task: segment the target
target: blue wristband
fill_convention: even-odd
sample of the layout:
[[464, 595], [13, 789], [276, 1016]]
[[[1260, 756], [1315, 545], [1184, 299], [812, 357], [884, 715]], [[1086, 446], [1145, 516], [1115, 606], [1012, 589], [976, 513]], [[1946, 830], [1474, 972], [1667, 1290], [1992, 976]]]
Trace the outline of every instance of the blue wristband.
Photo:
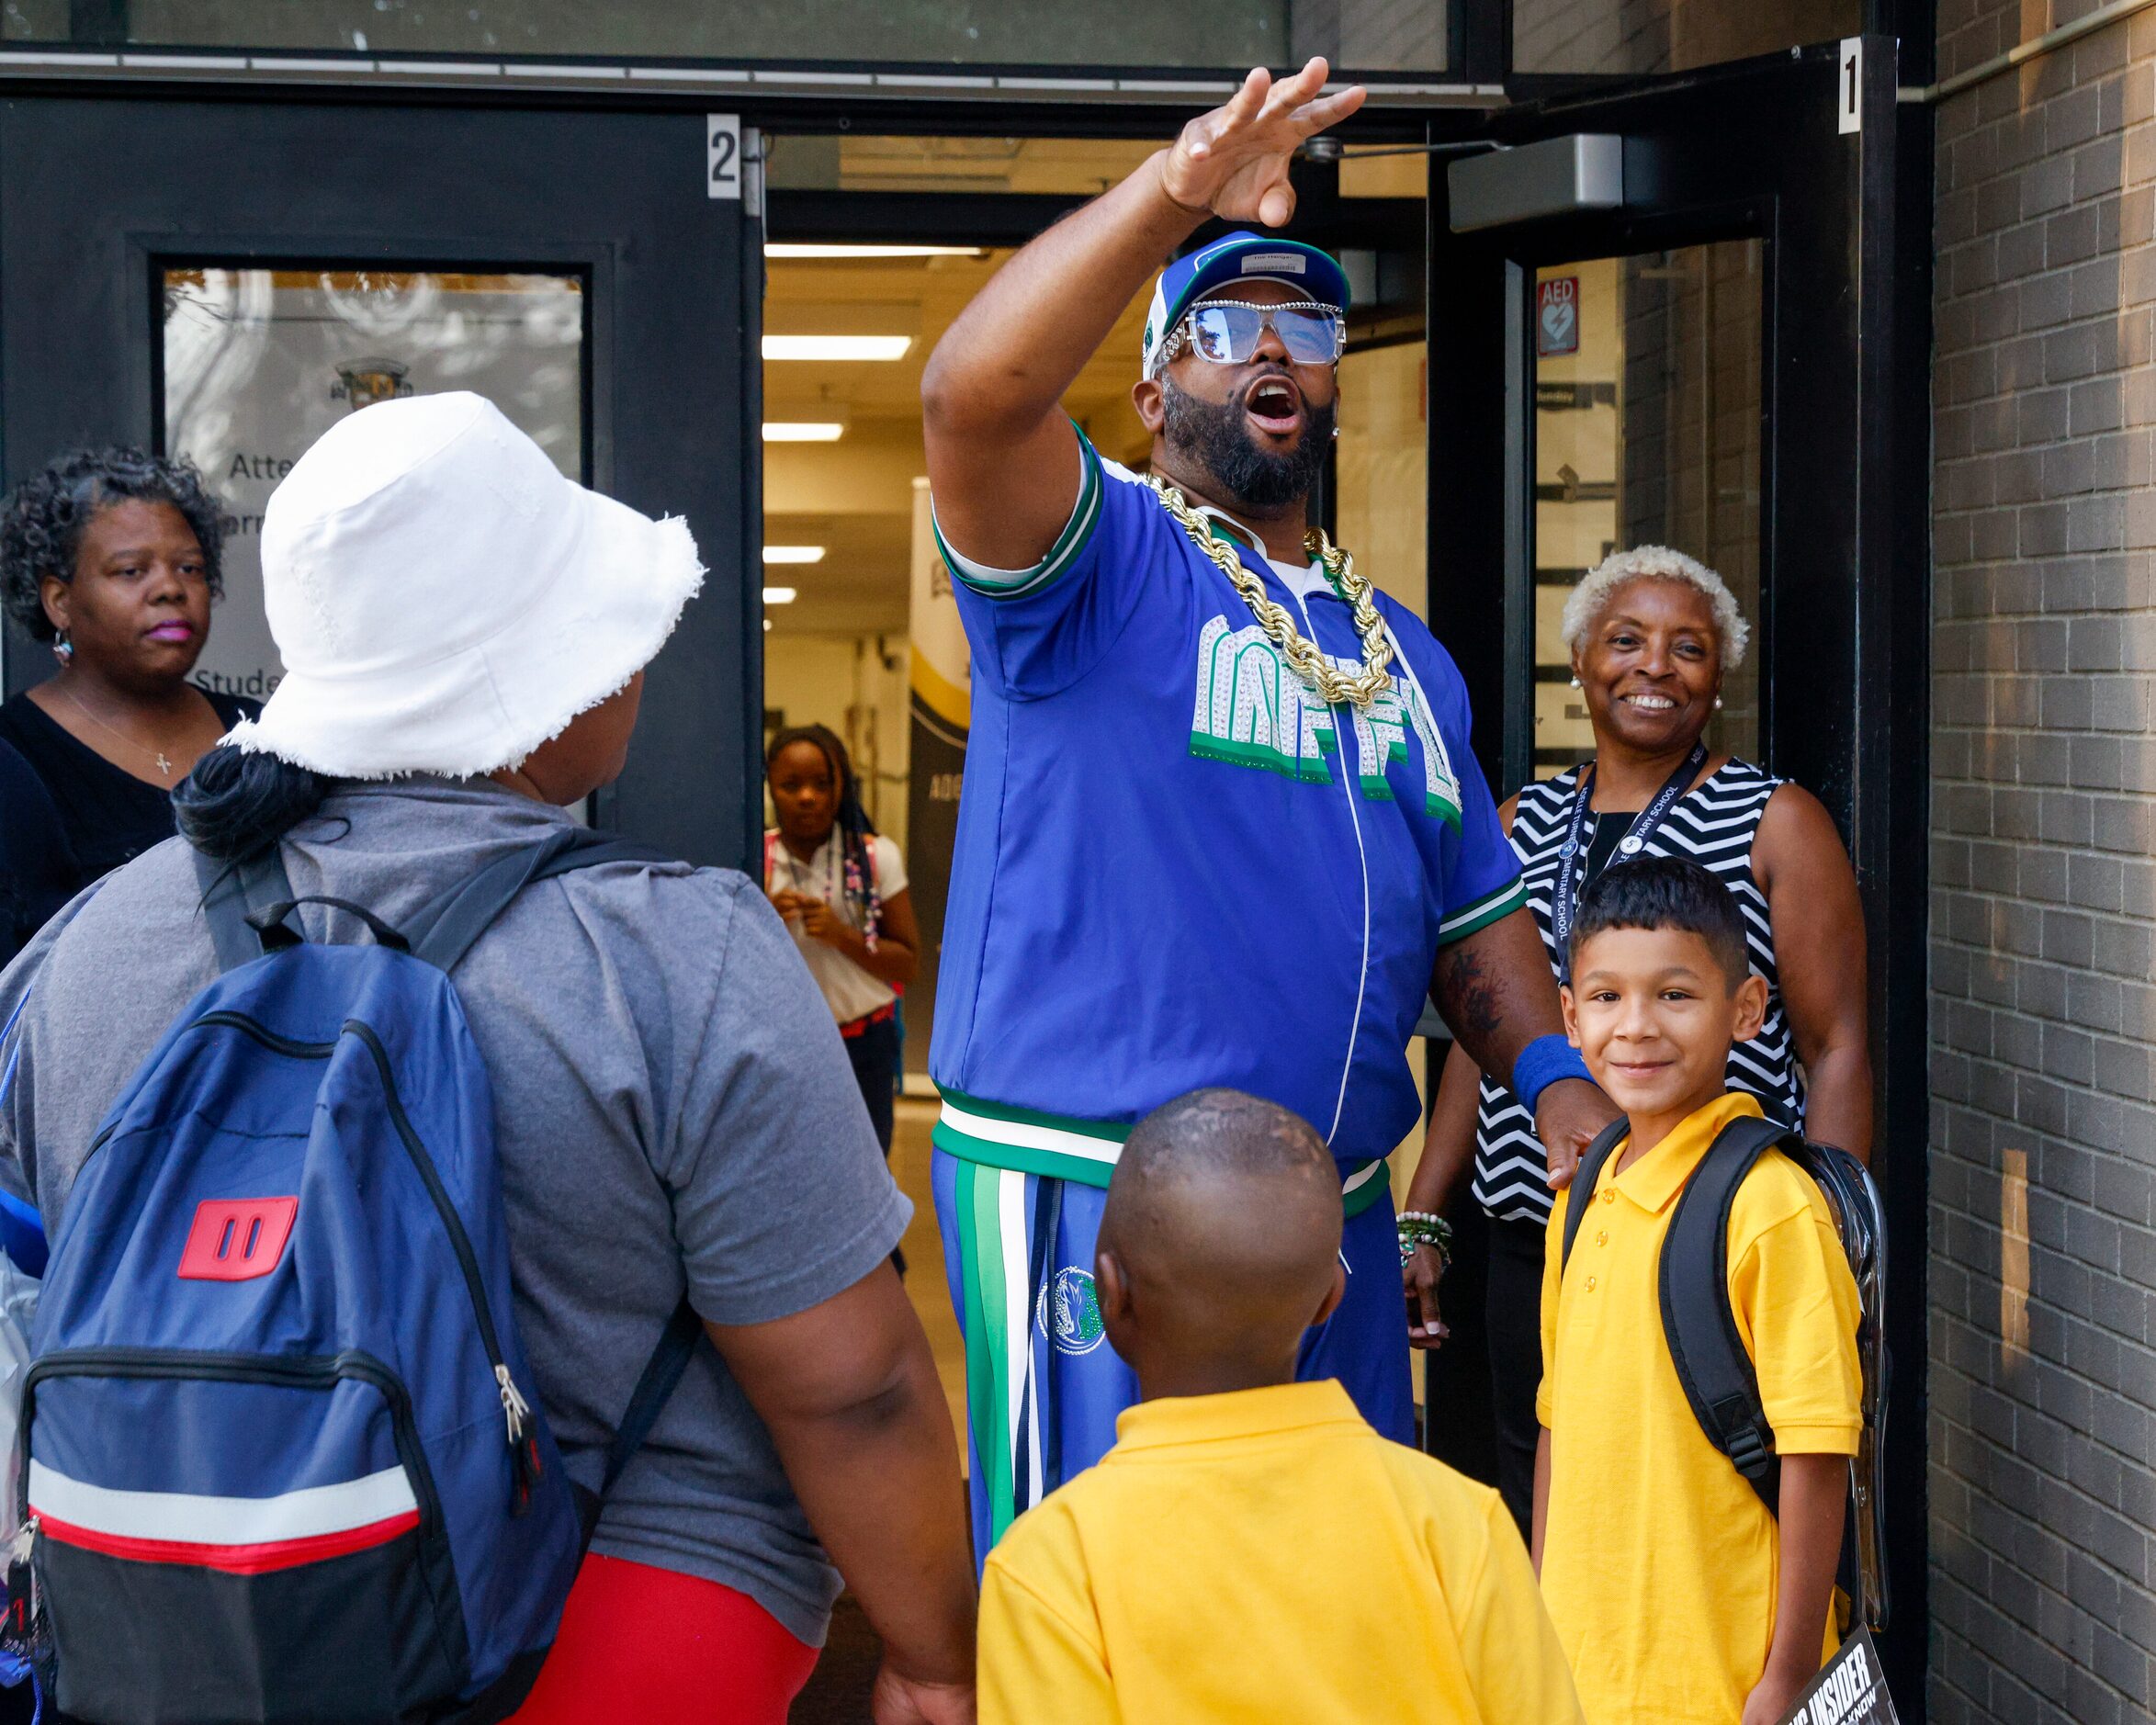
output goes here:
[[1578, 1051], [1562, 1034], [1551, 1033], [1533, 1040], [1522, 1050], [1513, 1067], [1510, 1088], [1531, 1117], [1535, 1112], [1541, 1092], [1552, 1082], [1571, 1078], [1594, 1081]]

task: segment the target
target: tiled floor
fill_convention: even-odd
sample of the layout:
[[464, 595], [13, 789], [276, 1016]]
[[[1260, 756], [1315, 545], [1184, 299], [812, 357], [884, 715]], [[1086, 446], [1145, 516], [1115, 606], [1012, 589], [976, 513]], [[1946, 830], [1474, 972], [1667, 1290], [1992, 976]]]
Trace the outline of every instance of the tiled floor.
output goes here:
[[909, 1265], [907, 1285], [933, 1349], [963, 1451], [965, 1425], [964, 1343], [949, 1301], [931, 1183], [931, 1132], [937, 1113], [934, 1102], [903, 1098], [898, 1101], [890, 1165], [902, 1189], [913, 1202], [916, 1211], [902, 1244]]

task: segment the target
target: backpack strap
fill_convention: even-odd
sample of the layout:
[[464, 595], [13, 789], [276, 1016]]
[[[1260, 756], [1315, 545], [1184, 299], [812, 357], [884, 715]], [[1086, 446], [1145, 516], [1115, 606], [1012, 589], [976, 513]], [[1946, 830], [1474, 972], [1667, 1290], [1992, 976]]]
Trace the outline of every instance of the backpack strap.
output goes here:
[[683, 1377], [703, 1330], [700, 1320], [685, 1295], [670, 1317], [659, 1341], [640, 1374], [608, 1450], [602, 1483], [595, 1493], [578, 1487], [574, 1492], [581, 1521], [581, 1550], [589, 1550], [606, 1497], [649, 1436]]
[[1884, 1437], [1892, 1365], [1885, 1339], [1888, 1242], [1884, 1213], [1876, 1183], [1864, 1165], [1837, 1146], [1785, 1139], [1780, 1146], [1810, 1174], [1823, 1193], [1857, 1287], [1860, 1314], [1857, 1339], [1861, 1389], [1859, 1449], [1852, 1467], [1852, 1516], [1855, 1535], [1844, 1555], [1845, 1585], [1868, 1626], [1877, 1632], [1889, 1621], [1891, 1601], [1886, 1565]]
[[677, 861], [665, 853], [601, 831], [571, 826], [551, 834], [536, 844], [503, 857], [452, 887], [408, 919], [406, 932], [413, 954], [445, 971], [453, 970], [484, 932], [525, 886], [580, 869], [612, 862], [664, 862]]
[[201, 906], [208, 922], [220, 972], [228, 972], [281, 948], [299, 943], [300, 937], [285, 919], [295, 898], [284, 866], [280, 846], [274, 844], [235, 862], [221, 862], [199, 851], [193, 851], [198, 878], [203, 888]]
[[1621, 1115], [1600, 1130], [1582, 1155], [1569, 1188], [1561, 1254], [1560, 1277], [1568, 1262], [1574, 1244], [1604, 1167], [1619, 1143], [1630, 1133], [1629, 1120]]
[[1677, 1376], [1702, 1431], [1756, 1492], [1771, 1516], [1778, 1513], [1779, 1479], [1772, 1430], [1761, 1400], [1755, 1367], [1743, 1342], [1728, 1292], [1728, 1229], [1736, 1192], [1766, 1151], [1797, 1135], [1778, 1121], [1744, 1116], [1725, 1125], [1678, 1197], [1662, 1247], [1658, 1282], [1664, 1332]]
[[[607, 862], [666, 863], [679, 861], [667, 853], [599, 830], [571, 826], [550, 834], [540, 842], [501, 858], [442, 895], [407, 920], [412, 953], [446, 972], [453, 969], [522, 890], [538, 882]], [[605, 1497], [650, 1433], [684, 1373], [703, 1329], [700, 1320], [685, 1296], [671, 1315], [638, 1379], [610, 1445], [599, 1491], [575, 1490], [581, 1525], [581, 1549], [589, 1549]]]

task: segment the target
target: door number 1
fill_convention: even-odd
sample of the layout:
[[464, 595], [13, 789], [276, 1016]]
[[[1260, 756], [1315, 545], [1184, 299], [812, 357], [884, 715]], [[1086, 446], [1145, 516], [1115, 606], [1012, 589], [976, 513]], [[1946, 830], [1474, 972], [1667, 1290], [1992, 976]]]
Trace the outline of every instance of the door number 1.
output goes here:
[[1838, 58], [1837, 88], [1838, 132], [1845, 134], [1860, 132], [1862, 129], [1861, 91], [1863, 77], [1863, 41], [1861, 37], [1853, 37], [1841, 41]]
[[707, 196], [716, 199], [739, 200], [742, 197], [741, 130], [739, 114], [713, 114], [707, 116]]

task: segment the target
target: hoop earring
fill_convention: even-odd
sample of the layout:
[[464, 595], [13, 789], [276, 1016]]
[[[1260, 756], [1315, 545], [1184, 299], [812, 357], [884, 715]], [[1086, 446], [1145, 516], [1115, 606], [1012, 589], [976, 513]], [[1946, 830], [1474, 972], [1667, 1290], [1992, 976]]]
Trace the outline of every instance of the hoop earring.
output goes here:
[[57, 632], [51, 648], [54, 658], [63, 671], [69, 668], [75, 650], [63, 628]]

